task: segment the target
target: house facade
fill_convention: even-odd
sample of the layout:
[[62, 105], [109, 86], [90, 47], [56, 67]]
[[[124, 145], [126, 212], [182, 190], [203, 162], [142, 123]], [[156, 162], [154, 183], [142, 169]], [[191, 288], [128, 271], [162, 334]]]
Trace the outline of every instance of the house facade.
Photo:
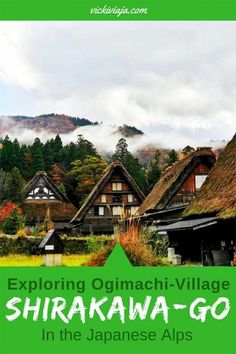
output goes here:
[[23, 209], [26, 216], [26, 223], [28, 226], [41, 225], [44, 221], [46, 217], [50, 217], [50, 219], [54, 224], [56, 228], [64, 228], [75, 214], [78, 210], [71, 204], [67, 198], [58, 188], [48, 176], [46, 172], [40, 170], [26, 186], [24, 191], [25, 197], [23, 204]]
[[78, 229], [79, 234], [114, 234], [114, 228], [122, 218], [130, 217], [136, 214], [137, 210], [144, 199], [144, 195], [128, 172], [120, 162], [112, 162], [104, 172], [102, 176], [83, 204], [78, 212], [70, 222], [70, 227]]
[[230, 261], [232, 262], [235, 257], [236, 243], [236, 134], [222, 152], [219, 157], [215, 165], [210, 172], [206, 181], [195, 198], [185, 210], [182, 214], [182, 219], [175, 223], [168, 225], [159, 227], [159, 232], [167, 232], [172, 246], [176, 248], [177, 252], [182, 254], [185, 259], [193, 259], [201, 261], [204, 265], [230, 265]]
[[139, 216], [143, 219], [158, 220], [178, 219], [183, 211], [195, 197], [208, 176], [209, 172], [214, 165], [215, 161], [215, 156], [211, 149], [212, 148], [202, 147], [190, 153], [170, 167], [164, 172], [159, 180], [139, 208], [138, 211]]

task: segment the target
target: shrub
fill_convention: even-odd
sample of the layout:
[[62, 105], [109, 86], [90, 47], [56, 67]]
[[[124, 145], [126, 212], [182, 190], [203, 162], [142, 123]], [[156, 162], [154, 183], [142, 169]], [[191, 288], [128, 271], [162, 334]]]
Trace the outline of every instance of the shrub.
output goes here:
[[71, 238], [65, 237], [62, 238], [64, 242], [65, 246], [64, 252], [67, 254], [87, 254], [93, 252], [94, 252], [109, 244], [112, 240], [110, 236], [90, 236], [81, 238], [83, 237], [78, 238], [72, 237]]
[[5, 220], [3, 224], [3, 230], [6, 234], [15, 235], [19, 229], [23, 228], [24, 226], [24, 217], [21, 213], [17, 207], [15, 207], [12, 212], [9, 216], [5, 218]]
[[[8, 202], [4, 205], [0, 206], [0, 220], [2, 223], [5, 219], [11, 215], [14, 209], [15, 207], [16, 209], [16, 204], [11, 202]], [[19, 210], [20, 212], [20, 209]]]
[[131, 226], [125, 231], [118, 234], [115, 240], [111, 241], [111, 243], [106, 247], [100, 250], [94, 254], [87, 264], [89, 266], [99, 266], [104, 265], [106, 261], [112, 250], [117, 242], [119, 242], [126, 253], [131, 263], [135, 266], [152, 266], [160, 264], [157, 259], [153, 252], [151, 247], [148, 243], [144, 235], [140, 234], [140, 229], [136, 224], [135, 226]]
[[114, 247], [116, 242], [114, 241], [107, 246], [101, 249], [92, 256], [90, 260], [85, 264], [88, 266], [101, 266], [105, 265], [106, 261], [111, 253]]
[[9, 254], [15, 254], [32, 255], [36, 255], [40, 254], [39, 245], [42, 239], [40, 238], [33, 238], [21, 237], [13, 238], [7, 237], [3, 236], [5, 237], [0, 237], [0, 256], [5, 256]]
[[156, 257], [153, 252], [151, 246], [148, 244], [147, 239], [140, 231], [139, 225], [131, 225], [128, 230], [124, 231], [119, 234], [117, 239], [125, 251], [131, 263], [135, 266], [153, 266], [159, 264]]
[[20, 229], [17, 231], [17, 232], [16, 236], [19, 237], [26, 237], [27, 235], [27, 230], [24, 228]]
[[105, 243], [106, 245], [106, 241], [103, 241], [102, 239], [95, 236], [96, 237], [92, 237], [88, 238], [86, 242], [87, 242], [87, 249], [89, 253], [96, 252], [100, 250], [104, 245]]

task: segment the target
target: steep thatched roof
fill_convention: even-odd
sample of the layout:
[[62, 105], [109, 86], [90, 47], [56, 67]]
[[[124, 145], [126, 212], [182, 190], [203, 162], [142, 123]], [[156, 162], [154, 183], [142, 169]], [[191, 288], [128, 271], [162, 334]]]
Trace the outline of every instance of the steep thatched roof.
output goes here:
[[23, 203], [23, 209], [26, 216], [26, 222], [29, 223], [42, 222], [45, 220], [46, 214], [50, 213], [50, 219], [54, 222], [69, 222], [78, 210], [69, 202], [55, 201], [54, 200], [50, 201], [38, 201], [28, 201]]
[[38, 181], [42, 178], [44, 184], [49, 190], [53, 192], [54, 199], [50, 200], [48, 199], [25, 199], [23, 203], [23, 209], [26, 216], [26, 222], [28, 223], [43, 222], [45, 218], [48, 213], [50, 214], [50, 218], [53, 222], [60, 221], [65, 222], [69, 222], [78, 210], [71, 204], [67, 198], [58, 188], [54, 183], [48, 176], [46, 172], [42, 171], [39, 171], [26, 186], [24, 191], [26, 198], [30, 195], [31, 190], [38, 186]]
[[57, 200], [68, 202], [68, 200], [65, 195], [61, 192], [52, 180], [50, 179], [45, 171], [38, 171], [35, 175], [25, 187], [24, 192], [26, 197], [32, 189], [36, 186], [39, 180], [39, 179], [43, 179], [45, 183], [46, 186], [50, 189], [51, 189], [55, 196]]
[[124, 167], [121, 162], [117, 161], [112, 163], [105, 169], [105, 170], [99, 181], [90, 193], [81, 207], [70, 223], [72, 224], [76, 222], [80, 222], [83, 218], [95, 200], [96, 198], [103, 189], [108, 181], [109, 181], [113, 173], [117, 170], [119, 170], [123, 175], [133, 190], [136, 194], [140, 202], [141, 203], [144, 199], [144, 195], [134, 180], [128, 172]]
[[196, 198], [184, 212], [183, 216], [201, 215], [210, 213], [215, 214], [220, 218], [227, 218], [236, 217], [236, 133], [232, 140], [228, 144], [220, 155], [218, 160], [214, 167], [210, 172], [206, 181]]
[[141, 205], [138, 210], [138, 214], [141, 215], [152, 209], [160, 210], [164, 209], [175, 195], [181, 186], [196, 167], [200, 163], [204, 163], [211, 168], [214, 164], [215, 160], [215, 156], [211, 149], [206, 147], [202, 147], [191, 153], [182, 159], [178, 161], [164, 172], [163, 174], [152, 190]]

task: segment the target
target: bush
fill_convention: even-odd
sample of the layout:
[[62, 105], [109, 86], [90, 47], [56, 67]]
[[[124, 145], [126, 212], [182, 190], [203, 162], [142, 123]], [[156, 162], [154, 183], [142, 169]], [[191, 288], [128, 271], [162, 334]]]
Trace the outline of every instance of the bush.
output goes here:
[[15, 254], [32, 255], [36, 255], [40, 254], [39, 245], [42, 240], [41, 238], [32, 238], [20, 237], [14, 238], [4, 237], [0, 237], [0, 256], [5, 256], [9, 254]]
[[100, 266], [104, 265], [112, 250], [117, 242], [119, 242], [126, 253], [132, 265], [137, 266], [152, 266], [160, 264], [157, 259], [153, 252], [151, 247], [148, 243], [144, 235], [140, 234], [139, 226], [130, 226], [128, 230], [117, 235], [116, 239], [111, 242], [108, 246], [100, 250], [94, 254], [87, 264], [89, 266]]
[[26, 237], [27, 235], [27, 231], [24, 227], [23, 229], [19, 229], [17, 232], [16, 236], [19, 237]]
[[118, 236], [118, 240], [125, 251], [132, 265], [137, 266], [151, 266], [158, 265], [159, 263], [155, 255], [152, 250], [152, 247], [148, 244], [147, 239], [141, 232], [140, 234], [140, 229], [138, 225], [133, 225], [135, 226], [130, 226], [130, 228], [124, 232], [120, 233]]
[[12, 212], [9, 216], [5, 218], [5, 220], [3, 224], [3, 231], [7, 234], [11, 235], [15, 235], [19, 229], [20, 229], [24, 227], [24, 217], [19, 211], [17, 207], [15, 207]]
[[110, 236], [89, 236], [91, 237], [77, 238], [74, 237], [70, 238], [65, 237], [61, 239], [63, 239], [65, 246], [64, 252], [67, 254], [86, 254], [98, 251], [99, 250], [103, 247], [109, 244], [112, 240]]
[[111, 253], [114, 247], [116, 242], [114, 241], [113, 240], [110, 244], [102, 249], [101, 249], [91, 257], [91, 259], [87, 262], [86, 266], [101, 266], [105, 265], [106, 261]]

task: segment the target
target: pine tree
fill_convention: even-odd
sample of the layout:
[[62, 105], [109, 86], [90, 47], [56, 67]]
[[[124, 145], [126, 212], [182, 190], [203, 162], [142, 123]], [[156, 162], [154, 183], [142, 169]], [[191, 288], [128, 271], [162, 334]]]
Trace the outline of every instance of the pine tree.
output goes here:
[[23, 183], [23, 179], [18, 168], [16, 167], [14, 167], [10, 173], [6, 181], [5, 191], [4, 196], [5, 198], [3, 199], [9, 200], [13, 202], [17, 202], [20, 203], [22, 202], [24, 198]]
[[43, 155], [45, 171], [48, 172], [51, 170], [53, 162], [53, 153], [50, 142], [48, 141], [47, 141], [44, 146], [43, 149]]
[[160, 152], [157, 150], [153, 158], [148, 165], [147, 170], [147, 177], [149, 188], [150, 191], [159, 179], [161, 175], [162, 171], [161, 167], [159, 166], [160, 160]]
[[173, 165], [177, 160], [178, 162], [178, 155], [176, 151], [177, 150], [172, 149], [169, 153], [166, 160], [167, 165], [169, 166]]
[[42, 152], [40, 148], [36, 149], [38, 150], [35, 150], [32, 156], [32, 166], [33, 174], [35, 174], [39, 171], [43, 171], [45, 168], [45, 166]]
[[194, 151], [194, 148], [188, 145], [182, 150], [182, 154], [185, 156]]
[[11, 235], [15, 235], [17, 232], [19, 230], [23, 228], [24, 228], [25, 222], [24, 216], [22, 214], [16, 206], [13, 210], [11, 215], [5, 219], [4, 223], [3, 224], [3, 229], [4, 233]]
[[117, 160], [122, 162], [123, 165], [134, 179], [141, 190], [145, 193], [147, 190], [147, 182], [145, 172], [143, 166], [140, 164], [138, 159], [131, 154], [128, 150], [128, 145], [125, 139], [121, 138], [118, 142], [116, 146], [116, 149], [114, 155], [112, 156], [112, 160], [115, 161]]
[[81, 135], [78, 135], [77, 145], [78, 157], [77, 157], [78, 159], [84, 161], [86, 157], [91, 156], [97, 156], [97, 152], [93, 144], [87, 140]]
[[62, 160], [62, 150], [63, 146], [62, 141], [59, 135], [60, 134], [57, 134], [54, 141], [53, 141], [52, 145], [53, 161], [55, 163], [60, 163]]

